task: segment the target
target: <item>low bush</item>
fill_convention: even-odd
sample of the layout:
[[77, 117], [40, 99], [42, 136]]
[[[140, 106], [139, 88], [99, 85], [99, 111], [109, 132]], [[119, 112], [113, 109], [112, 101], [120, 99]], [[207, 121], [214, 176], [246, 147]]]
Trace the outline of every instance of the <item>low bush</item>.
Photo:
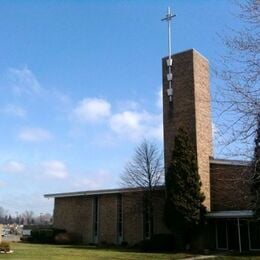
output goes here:
[[31, 235], [32, 239], [33, 242], [48, 243], [52, 243], [54, 238], [54, 234], [53, 229], [43, 229], [39, 228], [31, 231]]
[[0, 251], [9, 252], [10, 250], [10, 244], [7, 242], [1, 242], [0, 245]]
[[58, 244], [71, 244], [71, 239], [70, 235], [66, 232], [61, 232], [57, 234], [54, 238], [55, 243]]
[[122, 247], [127, 247], [128, 246], [128, 242], [126, 241], [122, 241], [121, 244]]
[[136, 245], [134, 246], [136, 247], [140, 250], [146, 252], [150, 252], [169, 251], [174, 251], [174, 239], [172, 235], [170, 234], [155, 234], [157, 235], [153, 235], [151, 239], [144, 240], [139, 243]]
[[38, 229], [33, 229], [31, 232], [31, 236], [30, 240], [31, 242], [42, 243], [54, 243], [55, 241], [55, 236], [59, 234], [59, 233], [63, 233], [66, 231], [64, 230], [52, 228], [36, 228]]

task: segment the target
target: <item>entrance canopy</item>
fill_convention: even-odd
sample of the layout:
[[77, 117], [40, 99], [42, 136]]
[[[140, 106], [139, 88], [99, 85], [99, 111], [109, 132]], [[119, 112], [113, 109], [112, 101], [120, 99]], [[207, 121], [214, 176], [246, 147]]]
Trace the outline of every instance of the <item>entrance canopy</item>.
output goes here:
[[206, 214], [206, 217], [211, 218], [244, 218], [252, 218], [253, 216], [253, 211], [251, 210], [236, 210], [234, 211], [220, 211], [210, 212]]
[[253, 210], [235, 210], [233, 211], [217, 211], [206, 214], [207, 218], [213, 221], [208, 221], [215, 225], [215, 235], [216, 249], [225, 250], [238, 250], [239, 252], [251, 250], [260, 250], [260, 223], [253, 218], [254, 214]]

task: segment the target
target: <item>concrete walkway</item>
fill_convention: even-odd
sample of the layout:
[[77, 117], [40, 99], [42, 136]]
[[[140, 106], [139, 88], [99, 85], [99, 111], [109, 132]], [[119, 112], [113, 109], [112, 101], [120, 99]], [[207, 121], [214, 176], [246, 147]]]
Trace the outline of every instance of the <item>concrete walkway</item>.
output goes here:
[[208, 259], [213, 259], [217, 257], [216, 255], [200, 255], [202, 256], [198, 256], [186, 258], [180, 259], [183, 260], [193, 260]]

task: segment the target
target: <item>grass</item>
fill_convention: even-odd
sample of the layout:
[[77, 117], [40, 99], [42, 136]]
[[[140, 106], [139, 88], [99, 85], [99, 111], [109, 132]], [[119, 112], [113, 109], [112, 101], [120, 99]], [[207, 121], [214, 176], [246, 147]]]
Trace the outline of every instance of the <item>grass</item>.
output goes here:
[[55, 245], [38, 244], [20, 243], [11, 243], [11, 249], [15, 253], [11, 254], [0, 255], [0, 258], [21, 260], [26, 259], [36, 260], [39, 259], [46, 259], [50, 260], [54, 259], [61, 260], [75, 260], [73, 259], [96, 260], [112, 259], [119, 260], [147, 260], [145, 259], [153, 260], [176, 259], [182, 259], [193, 255], [182, 253], [175, 254], [159, 253], [145, 253], [135, 252], [127, 250], [113, 249], [102, 249], [92, 248], [85, 246], [77, 246]]
[[243, 256], [220, 256], [213, 259], [216, 260], [260, 260], [260, 256], [247, 256], [243, 255], [245, 256], [241, 255]]
[[[11, 248], [15, 252], [11, 254], [0, 255], [0, 259], [13, 259], [20, 260], [27, 259], [36, 260], [41, 259], [54, 260], [72, 260], [76, 259], [93, 260], [103, 260], [107, 259], [112, 260], [167, 260], [176, 259], [176, 260], [185, 258], [194, 257], [195, 255], [184, 253], [147, 253], [135, 252], [130, 250], [116, 249], [103, 249], [92, 247], [83, 246], [55, 245], [39, 244], [19, 243], [11, 243]], [[214, 259], [219, 260], [260, 260], [260, 256], [248, 255], [218, 255], [218, 253]], [[223, 252], [223, 254], [227, 254], [227, 252]]]
[[246, 255], [230, 255], [228, 256], [219, 256], [214, 259], [218, 260], [260, 260], [260, 256]]

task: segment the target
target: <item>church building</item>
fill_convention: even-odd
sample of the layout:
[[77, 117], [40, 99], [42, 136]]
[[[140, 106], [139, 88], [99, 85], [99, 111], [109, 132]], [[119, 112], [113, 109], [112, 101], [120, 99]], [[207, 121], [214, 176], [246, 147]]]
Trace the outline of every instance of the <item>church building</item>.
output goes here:
[[[248, 162], [214, 158], [213, 150], [212, 133], [211, 106], [209, 76], [209, 64], [207, 59], [194, 49], [188, 50], [172, 55], [169, 42], [169, 56], [162, 58], [163, 109], [164, 147], [165, 170], [169, 165], [174, 144], [174, 139], [178, 129], [182, 128], [187, 132], [196, 153], [198, 171], [202, 184], [201, 189], [205, 196], [204, 203], [207, 209], [207, 220], [210, 232], [210, 242], [208, 246], [214, 249], [243, 251], [260, 249], [260, 225], [253, 221], [253, 213], [250, 209], [250, 194]], [[127, 188], [125, 189], [117, 189], [95, 190], [50, 194], [43, 195], [47, 198], [54, 198], [54, 227], [64, 229], [69, 233], [77, 235], [84, 244], [97, 243], [120, 244], [124, 242], [131, 245], [151, 237], [151, 224], [143, 209], [142, 195], [145, 191], [140, 188]], [[163, 221], [163, 213], [165, 194], [164, 185], [156, 188], [154, 199], [155, 207], [153, 213], [153, 234], [159, 234], [169, 233]], [[167, 21], [173, 16], [168, 16]]]
[[[162, 59], [163, 103], [164, 145], [165, 170], [169, 164], [175, 135], [179, 127], [184, 129], [188, 133], [196, 152], [198, 170], [202, 184], [202, 191], [205, 195], [205, 204], [208, 212], [207, 216], [209, 224], [213, 226], [212, 244], [216, 249], [249, 250], [259, 249], [260, 245], [259, 241], [260, 231], [259, 225], [252, 221], [253, 213], [249, 208], [250, 202], [250, 196], [248, 162], [220, 159], [214, 158], [212, 140], [211, 101], [210, 103], [209, 69], [208, 60], [196, 50], [192, 49], [170, 56]], [[141, 195], [144, 191], [140, 188], [128, 188], [123, 189], [96, 190], [51, 194], [46, 194], [45, 198], [54, 198], [54, 227], [64, 229], [71, 233], [78, 235], [83, 243], [98, 243], [105, 242], [111, 244], [120, 244], [124, 241], [131, 245], [150, 237], [150, 224], [144, 213], [141, 199]], [[154, 212], [154, 234], [169, 233], [163, 222], [163, 204], [165, 196], [164, 187], [157, 187], [155, 199], [156, 206]], [[169, 81], [172, 81], [172, 91], [169, 91]]]

